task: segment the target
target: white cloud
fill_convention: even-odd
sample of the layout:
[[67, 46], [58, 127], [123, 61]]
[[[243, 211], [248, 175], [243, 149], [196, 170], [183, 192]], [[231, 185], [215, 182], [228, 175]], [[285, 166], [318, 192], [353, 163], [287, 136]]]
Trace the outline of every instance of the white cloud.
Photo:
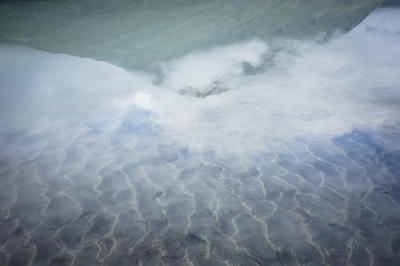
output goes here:
[[[0, 47], [0, 81], [2, 98], [15, 103], [2, 108], [2, 117], [19, 118], [28, 113], [31, 118], [26, 126], [33, 127], [39, 117], [53, 121], [73, 120], [78, 123], [95, 120], [108, 130], [114, 130], [133, 117], [128, 114], [133, 111], [154, 112], [156, 115], [143, 118], [163, 129], [163, 140], [201, 148], [239, 152], [263, 149], [269, 140], [322, 134], [339, 135], [354, 128], [365, 127], [376, 128], [385, 123], [397, 122], [400, 115], [400, 52], [398, 48], [400, 41], [400, 9], [382, 9], [375, 12], [351, 32], [324, 44], [311, 41], [282, 41], [283, 49], [275, 53], [264, 69], [248, 76], [243, 69], [243, 61], [258, 68], [262, 66], [264, 54], [268, 53], [267, 44], [258, 40], [192, 53], [164, 64], [164, 79], [160, 85], [153, 84], [150, 75], [131, 73], [106, 63], [63, 55], [53, 55], [26, 48]], [[206, 93], [217, 84], [230, 90], [203, 98], [188, 96], [176, 92], [191, 88], [200, 93]]]
[[255, 67], [262, 63], [262, 57], [267, 50], [267, 44], [258, 40], [254, 40], [250, 42], [215, 48], [208, 51], [199, 52], [187, 55], [182, 58], [175, 60], [164, 65], [164, 70], [166, 78], [162, 86], [178, 91], [189, 90], [191, 89], [197, 92], [206, 93], [213, 89], [216, 82], [223, 83], [236, 76], [242, 75], [244, 71], [243, 67], [243, 63], [248, 63]]

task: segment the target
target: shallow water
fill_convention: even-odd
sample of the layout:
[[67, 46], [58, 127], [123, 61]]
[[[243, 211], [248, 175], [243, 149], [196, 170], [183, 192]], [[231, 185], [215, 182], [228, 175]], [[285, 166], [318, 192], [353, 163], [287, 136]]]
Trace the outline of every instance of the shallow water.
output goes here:
[[170, 60], [183, 54], [217, 45], [226, 45], [255, 38], [270, 40], [274, 37], [287, 37], [304, 39], [318, 35], [323, 38], [339, 30], [349, 31], [379, 5], [389, 0], [354, 0], [350, 1], [334, 0], [280, 0], [256, 0], [243, 2], [239, 0], [116, 0], [72, 0], [40, 1], [8, 0], [0, 5], [0, 42], [19, 44], [54, 53], [65, 53], [107, 61], [131, 70], [149, 70], [156, 71], [160, 61]]
[[162, 76], [143, 72], [130, 72], [108, 63], [61, 54], [52, 54], [16, 45], [1, 45], [0, 50], [0, 118], [0, 265], [400, 265], [400, 54], [397, 48], [400, 40], [400, 9], [388, 8], [376, 11], [349, 33], [339, 35], [330, 41], [281, 39], [279, 48], [259, 39], [196, 50], [162, 63]]
[[[331, 139], [301, 139], [282, 143], [279, 149], [265, 148], [265, 152], [252, 157], [251, 163], [236, 159], [222, 159], [212, 152], [193, 152], [178, 146], [167, 146], [145, 133], [148, 142], [144, 143], [138, 135], [134, 144], [119, 135], [138, 134], [139, 129], [121, 128], [118, 133], [105, 137], [88, 132], [61, 143], [49, 136], [30, 136], [24, 132], [3, 133], [1, 169], [2, 173], [2, 223], [1, 230], [2, 260], [9, 265], [71, 265], [138, 265], [221, 265], [225, 264], [240, 265], [346, 265], [397, 265], [399, 261], [399, 248], [400, 155], [399, 151], [387, 151], [366, 132], [356, 131]], [[389, 140], [399, 142], [399, 129], [393, 128], [384, 133], [394, 136]]]

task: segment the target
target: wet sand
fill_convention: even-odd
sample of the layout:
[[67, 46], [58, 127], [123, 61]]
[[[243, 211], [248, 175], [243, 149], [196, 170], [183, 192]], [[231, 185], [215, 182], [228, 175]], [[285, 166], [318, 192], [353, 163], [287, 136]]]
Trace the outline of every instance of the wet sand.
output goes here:
[[[212, 151], [197, 152], [180, 146], [162, 143], [159, 137], [148, 132], [124, 128], [106, 135], [89, 130], [67, 140], [54, 132], [47, 136], [3, 129], [1, 133], [0, 188], [0, 265], [400, 265], [400, 152], [388, 150], [377, 142], [369, 132], [354, 131], [339, 137], [305, 138], [277, 143], [250, 158], [220, 158]], [[387, 130], [394, 142], [399, 140], [400, 129], [393, 127]]]

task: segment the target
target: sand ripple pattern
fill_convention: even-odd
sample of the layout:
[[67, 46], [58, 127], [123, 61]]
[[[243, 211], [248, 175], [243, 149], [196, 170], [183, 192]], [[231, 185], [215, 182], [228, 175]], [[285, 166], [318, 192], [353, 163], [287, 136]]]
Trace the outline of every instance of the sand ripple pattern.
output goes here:
[[[122, 131], [108, 136], [87, 131], [62, 141], [55, 136], [36, 136], [22, 132], [2, 130], [0, 146], [0, 265], [242, 265], [400, 265], [400, 152], [386, 150], [371, 137], [370, 133], [355, 131], [339, 137], [300, 139], [282, 142], [278, 150], [265, 147], [264, 151], [250, 158], [221, 158], [212, 151], [198, 152], [174, 145], [162, 143], [157, 136], [130, 136]], [[394, 130], [393, 138], [398, 137], [399, 131]]]

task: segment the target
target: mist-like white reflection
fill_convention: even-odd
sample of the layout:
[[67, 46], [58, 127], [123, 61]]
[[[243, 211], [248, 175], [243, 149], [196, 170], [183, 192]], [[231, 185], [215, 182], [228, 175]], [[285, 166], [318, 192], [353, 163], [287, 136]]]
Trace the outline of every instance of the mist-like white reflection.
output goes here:
[[12, 123], [33, 130], [51, 127], [64, 121], [83, 128], [95, 120], [99, 131], [109, 132], [116, 129], [130, 119], [131, 112], [150, 112], [147, 122], [161, 128], [164, 141], [176, 142], [193, 147], [227, 151], [232, 150], [259, 150], [270, 137], [286, 138], [316, 134], [338, 135], [356, 128], [371, 128], [396, 122], [399, 113], [400, 55], [397, 45], [400, 40], [399, 9], [380, 9], [367, 18], [363, 23], [347, 34], [338, 36], [329, 42], [280, 40], [281, 50], [268, 50], [268, 44], [258, 40], [194, 52], [170, 62], [159, 63], [164, 74], [161, 80], [156, 82], [154, 76], [142, 72], [132, 73], [106, 63], [63, 55], [54, 55], [22, 47], [2, 46], [1, 51], [1, 102], [2, 126]]

